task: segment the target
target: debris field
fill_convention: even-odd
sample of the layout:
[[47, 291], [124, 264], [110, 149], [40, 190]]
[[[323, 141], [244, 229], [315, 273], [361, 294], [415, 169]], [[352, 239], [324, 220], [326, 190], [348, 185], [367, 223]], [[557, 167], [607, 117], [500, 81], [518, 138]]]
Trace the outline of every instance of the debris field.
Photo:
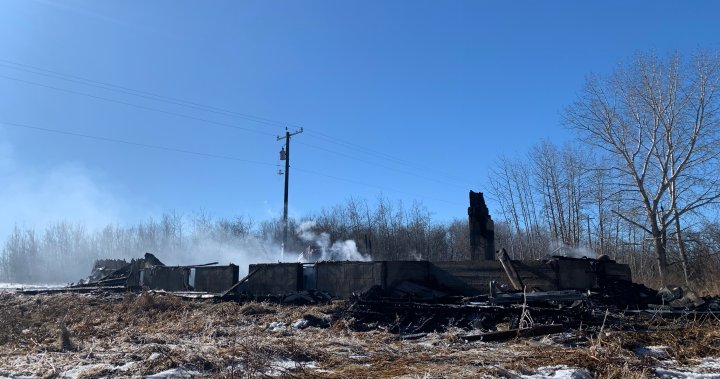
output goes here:
[[77, 378], [119, 377], [217, 377], [221, 378], [294, 377], [363, 378], [371, 377], [432, 378], [488, 377], [529, 378], [562, 377], [585, 378], [720, 377], [720, 322], [715, 311], [718, 302], [707, 297], [701, 306], [671, 307], [662, 305], [632, 310], [604, 303], [602, 294], [575, 299], [567, 293], [537, 295], [515, 294], [513, 301], [470, 298], [458, 299], [453, 303], [417, 302], [407, 298], [386, 298], [369, 292], [350, 300], [325, 301], [306, 305], [290, 305], [267, 302], [185, 298], [169, 293], [148, 291], [120, 293], [97, 291], [88, 294], [0, 292], [0, 377]]

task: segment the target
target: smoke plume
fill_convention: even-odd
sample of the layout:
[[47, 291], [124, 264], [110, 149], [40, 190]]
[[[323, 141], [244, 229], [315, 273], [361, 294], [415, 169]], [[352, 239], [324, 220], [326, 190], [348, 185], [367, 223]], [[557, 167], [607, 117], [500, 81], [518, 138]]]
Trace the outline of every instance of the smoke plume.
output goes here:
[[[318, 260], [326, 260], [369, 261], [370, 259], [359, 252], [355, 241], [351, 240], [338, 240], [331, 244], [331, 236], [325, 232], [319, 233], [313, 230], [316, 226], [316, 221], [303, 221], [296, 229], [296, 233], [301, 240], [309, 244], [311, 249], [316, 245], [320, 250], [320, 256]], [[300, 254], [299, 261], [307, 261], [307, 257]]]
[[573, 247], [569, 246], [561, 241], [558, 240], [550, 242], [550, 256], [562, 256], [574, 258], [596, 258], [597, 254], [591, 249], [587, 247], [583, 246]]

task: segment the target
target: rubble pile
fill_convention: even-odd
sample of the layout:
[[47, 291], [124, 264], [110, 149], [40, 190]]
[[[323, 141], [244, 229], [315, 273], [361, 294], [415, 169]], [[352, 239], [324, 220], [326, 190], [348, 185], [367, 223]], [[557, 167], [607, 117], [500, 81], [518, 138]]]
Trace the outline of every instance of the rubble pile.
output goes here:
[[[657, 291], [636, 283], [626, 282], [614, 282], [596, 291], [576, 291], [496, 292], [492, 289], [490, 294], [472, 297], [447, 296], [435, 297], [407, 295], [397, 298], [398, 291], [384, 292], [376, 287], [354, 297], [347, 312], [356, 330], [368, 330], [378, 326], [394, 334], [415, 336], [425, 333], [462, 329], [466, 332], [461, 338], [467, 341], [483, 340], [488, 341], [508, 340], [523, 336], [535, 336], [584, 329], [585, 332], [598, 332], [603, 327], [611, 325], [619, 329], [635, 328], [661, 313], [663, 317], [675, 318], [684, 316], [701, 317], [720, 317], [720, 297], [700, 297], [679, 287], [666, 287]], [[427, 294], [431, 291], [426, 289], [418, 293]]]

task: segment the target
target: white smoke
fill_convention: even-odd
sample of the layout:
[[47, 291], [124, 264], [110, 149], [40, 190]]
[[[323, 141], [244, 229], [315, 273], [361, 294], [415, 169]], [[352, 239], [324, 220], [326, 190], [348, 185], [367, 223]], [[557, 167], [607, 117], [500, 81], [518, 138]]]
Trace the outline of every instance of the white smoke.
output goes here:
[[572, 247], [559, 240], [555, 240], [550, 242], [550, 256], [561, 256], [573, 258], [597, 258], [597, 254], [590, 248], [584, 246]]
[[101, 180], [102, 176], [91, 172], [81, 164], [70, 162], [62, 162], [48, 168], [31, 167], [16, 158], [15, 150], [0, 127], [0, 177], [3, 181], [0, 190], [0, 240], [5, 240], [16, 225], [22, 228], [45, 228], [59, 221], [65, 221], [76, 224], [81, 223], [93, 231], [125, 219], [147, 217], [147, 212], [140, 207], [136, 208], [131, 207], [114, 194]]
[[[318, 260], [353, 261], [369, 261], [370, 259], [359, 252], [355, 241], [351, 240], [338, 240], [331, 244], [331, 237], [329, 233], [325, 232], [318, 233], [314, 229], [317, 225], [315, 221], [309, 220], [301, 223], [296, 229], [296, 233], [300, 239], [309, 244], [311, 249], [316, 245], [320, 250], [320, 256]], [[307, 261], [308, 258], [301, 253], [299, 256], [299, 261]]]
[[[183, 217], [177, 224], [179, 231], [172, 243], [163, 244], [151, 236], [162, 232], [158, 222], [153, 220], [151, 215], [159, 213], [143, 205], [136, 205], [113, 190], [112, 184], [105, 181], [101, 173], [91, 171], [80, 163], [60, 162], [47, 168], [33, 167], [19, 159], [15, 149], [0, 127], [0, 223], [0, 259], [4, 257], [4, 245], [17, 230], [21, 236], [26, 236], [26, 231], [33, 231], [38, 242], [45, 243], [46, 231], [56, 228], [62, 236], [71, 236], [76, 243], [69, 250], [57, 251], [59, 244], [51, 244], [37, 258], [37, 266], [52, 268], [58, 282], [75, 281], [90, 274], [95, 259], [123, 259], [142, 258], [145, 252], [153, 253], [166, 265], [188, 265], [215, 262], [222, 264], [234, 263], [240, 266], [240, 274], [247, 273], [249, 263], [276, 262], [280, 259], [280, 247], [276, 242], [262, 240], [252, 235], [241, 238], [228, 238], [197, 229], [188, 217]], [[131, 220], [150, 220], [142, 224], [151, 237], [141, 239]], [[208, 226], [213, 222], [208, 215]], [[59, 257], [56, 261], [49, 257]]]
[[249, 265], [259, 263], [274, 263], [279, 261], [281, 246], [271, 241], [265, 241], [250, 235], [245, 237], [231, 240], [217, 240], [209, 236], [194, 240], [181, 247], [153, 252], [165, 265], [192, 265], [212, 263], [216, 262], [221, 265], [235, 264], [239, 266], [239, 272], [241, 277], [247, 274]]

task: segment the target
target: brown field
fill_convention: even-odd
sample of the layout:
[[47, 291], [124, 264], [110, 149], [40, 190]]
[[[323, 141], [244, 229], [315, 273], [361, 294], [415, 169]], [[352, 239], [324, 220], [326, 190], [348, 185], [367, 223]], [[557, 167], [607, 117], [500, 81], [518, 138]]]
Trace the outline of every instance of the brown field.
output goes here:
[[[713, 316], [688, 315], [674, 321], [656, 317], [587, 328], [542, 337], [526, 338], [500, 343], [477, 342], [467, 343], [458, 337], [469, 332], [449, 325], [442, 333], [431, 333], [418, 339], [404, 341], [381, 325], [366, 325], [368, 331], [358, 331], [357, 324], [345, 313], [347, 302], [310, 306], [285, 306], [266, 303], [250, 303], [191, 301], [160, 294], [88, 295], [69, 294], [31, 295], [0, 292], [0, 377], [142, 377], [175, 369], [174, 375], [218, 377], [223, 378], [237, 377], [422, 378], [456, 378], [479, 377], [536, 378], [546, 377], [651, 378], [663, 374], [663, 369], [690, 372], [700, 378], [720, 377], [720, 366], [705, 358], [720, 358], [720, 321]], [[292, 326], [303, 317], [316, 325], [301, 329]], [[653, 354], [638, 354], [638, 348], [663, 345]], [[574, 372], [575, 376], [561, 376], [562, 367], [586, 369]]]

